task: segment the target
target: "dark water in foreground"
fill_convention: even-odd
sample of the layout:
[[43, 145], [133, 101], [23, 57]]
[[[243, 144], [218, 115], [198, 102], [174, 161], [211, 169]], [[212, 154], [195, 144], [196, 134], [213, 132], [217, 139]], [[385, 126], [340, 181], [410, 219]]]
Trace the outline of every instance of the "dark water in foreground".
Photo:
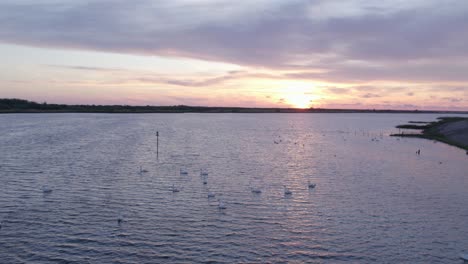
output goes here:
[[[443, 144], [419, 139], [399, 139], [388, 137], [396, 125], [411, 120], [434, 120], [435, 115], [388, 114], [169, 114], [123, 115], [89, 114], [23, 114], [19, 115], [0, 115], [0, 235], [0, 263], [184, 263], [201, 262], [224, 263], [254, 262], [293, 263], [460, 263], [459, 254], [468, 251], [468, 158], [463, 151]], [[160, 153], [158, 162], [155, 154], [156, 144], [155, 129], [160, 131]], [[209, 172], [206, 186], [201, 182], [200, 168]], [[218, 210], [218, 196], [224, 201], [227, 209]], [[53, 189], [52, 193], [44, 194], [40, 188], [45, 185]], [[294, 194], [285, 197], [282, 186], [287, 186]], [[252, 194], [250, 187], [261, 188], [262, 194]], [[307, 186], [308, 179], [318, 185], [310, 191]], [[170, 190], [173, 185], [182, 190], [176, 194]], [[180, 175], [179, 168], [187, 170], [189, 175]], [[208, 192], [216, 193], [216, 198], [207, 198]], [[140, 165], [149, 172], [139, 174]], [[121, 224], [116, 223], [119, 216], [124, 220]], [[422, 155], [414, 155], [419, 148]]]

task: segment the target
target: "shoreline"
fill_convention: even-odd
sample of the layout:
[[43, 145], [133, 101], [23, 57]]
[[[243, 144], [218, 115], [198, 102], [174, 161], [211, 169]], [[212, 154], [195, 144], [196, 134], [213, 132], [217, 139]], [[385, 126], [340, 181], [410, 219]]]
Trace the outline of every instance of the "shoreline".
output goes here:
[[4, 111], [0, 110], [0, 115], [17, 114], [188, 114], [192, 113], [203, 114], [457, 114], [468, 115], [468, 112], [462, 111], [411, 111], [389, 110], [353, 110], [343, 109], [338, 110], [322, 109], [318, 110], [300, 109], [293, 109], [280, 108], [282, 109], [271, 111], [254, 110], [238, 111], [223, 110], [201, 111], [42, 111], [26, 110]]
[[389, 136], [402, 137], [407, 137], [422, 138], [431, 140], [435, 140], [450, 145], [466, 150], [468, 156], [468, 118], [462, 117], [439, 117], [437, 121], [431, 122], [426, 125], [414, 125], [414, 123], [406, 125], [400, 125], [396, 128], [422, 130], [420, 134], [403, 134], [405, 133], [392, 134]]
[[38, 103], [21, 99], [4, 99], [0, 98], [0, 114], [35, 113], [101, 113], [116, 114], [136, 113], [140, 114], [147, 113], [368, 113], [415, 114], [468, 114], [468, 111], [447, 111], [425, 110], [403, 110], [381, 109], [340, 109], [310, 108], [303, 109], [297, 108], [267, 108], [245, 107], [219, 107], [178, 105], [170, 106], [153, 106], [149, 105], [143, 106], [115, 105], [76, 105], [56, 104]]

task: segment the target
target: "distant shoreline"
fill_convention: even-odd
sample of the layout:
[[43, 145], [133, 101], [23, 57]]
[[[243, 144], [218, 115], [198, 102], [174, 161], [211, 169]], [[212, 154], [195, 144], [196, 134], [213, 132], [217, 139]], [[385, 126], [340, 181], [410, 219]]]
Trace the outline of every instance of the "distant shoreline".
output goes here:
[[468, 156], [468, 118], [460, 117], [441, 117], [437, 119], [440, 121], [431, 122], [425, 125], [415, 125], [414, 122], [409, 122], [413, 124], [404, 125], [400, 125], [396, 128], [422, 130], [421, 134], [407, 134], [401, 133], [397, 134], [393, 134], [390, 136], [405, 137], [411, 137], [422, 138], [439, 141], [466, 150]]
[[107, 113], [111, 114], [115, 113], [119, 114], [132, 113], [136, 113], [140, 114], [145, 113], [410, 113], [414, 114], [419, 113], [454, 114], [468, 114], [468, 111], [443, 111], [421, 110], [387, 110], [365, 109], [333, 109], [311, 108], [307, 109], [285, 108], [258, 108], [236, 107], [215, 107], [179, 105], [175, 106], [139, 106], [117, 105], [76, 105], [56, 104], [38, 103], [20, 99], [0, 99], [0, 114], [29, 113]]

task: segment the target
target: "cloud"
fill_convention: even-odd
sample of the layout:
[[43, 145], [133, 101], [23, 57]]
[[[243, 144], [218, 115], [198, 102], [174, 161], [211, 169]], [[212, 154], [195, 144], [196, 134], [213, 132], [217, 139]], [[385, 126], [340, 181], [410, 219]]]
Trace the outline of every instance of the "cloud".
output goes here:
[[192, 76], [188, 78], [173, 76], [157, 77], [153, 77], [149, 74], [145, 77], [133, 79], [137, 81], [144, 82], [164, 83], [172, 85], [190, 87], [205, 87], [224, 84], [230, 81], [236, 81], [244, 79], [282, 79], [285, 77], [280, 74], [258, 73], [254, 72], [238, 71], [230, 71], [225, 74], [214, 76], [216, 77], [199, 77], [201, 76], [196, 77]]
[[378, 87], [370, 86], [354, 86], [353, 89], [360, 92], [374, 92], [380, 90]]
[[374, 81], [422, 82], [430, 83], [439, 82], [468, 82], [468, 75], [464, 73], [468, 72], [468, 57], [466, 61], [458, 59], [442, 60], [426, 60], [413, 62], [409, 61], [399, 63], [391, 62], [384, 63], [382, 62], [371, 64], [355, 64], [343, 62], [329, 63], [325, 66], [327, 70], [323, 72], [318, 72], [314, 71], [310, 72], [306, 70], [302, 71], [295, 71], [286, 75], [290, 78], [309, 80], [321, 80], [333, 82], [347, 82], [360, 83]]
[[441, 100], [449, 101], [453, 103], [463, 102], [463, 99], [459, 98], [451, 97], [444, 97], [440, 99], [443, 99]]
[[[435, 96], [442, 99], [441, 91], [458, 93], [454, 98], [465, 98], [455, 103], [464, 103], [468, 97], [468, 18], [468, 1], [448, 0], [442, 5], [436, 0], [384, 0], [380, 1], [362, 0], [293, 0], [289, 1], [271, 0], [247, 1], [209, 0], [162, 0], [158, 1], [96, 0], [79, 1], [71, 0], [5, 0], [0, 2], [0, 42], [40, 47], [89, 50], [149, 56], [170, 56], [232, 63], [244, 66], [246, 70], [195, 76], [167, 76], [149, 72], [133, 74], [126, 69], [77, 66], [48, 65], [73, 70], [123, 73], [113, 75], [113, 80], [149, 84], [199, 88], [217, 86], [243, 79], [295, 79], [330, 82], [321, 89], [331, 94], [342, 95], [358, 100], [396, 95], [428, 98]], [[375, 83], [391, 83], [383, 87]]]
[[178, 86], [193, 87], [205, 87], [223, 83], [229, 80], [236, 79], [235, 76], [226, 75], [218, 77], [210, 78], [206, 78], [201, 80], [197, 79], [190, 79], [176, 78], [174, 77], [170, 78], [164, 77], [166, 78], [156, 77], [157, 78], [151, 77], [142, 77], [134, 79], [140, 82], [147, 83], [161, 83]]
[[382, 96], [378, 94], [367, 93], [361, 96], [363, 98], [377, 98]]
[[119, 80], [117, 83], [127, 82], [129, 83], [136, 82], [150, 84], [167, 84], [176, 86], [191, 87], [207, 87], [217, 85], [222, 85], [230, 81], [235, 81], [245, 79], [282, 79], [285, 77], [280, 74], [238, 70], [234, 71], [229, 71], [222, 74], [211, 75], [206, 73], [204, 74], [185, 76], [178, 75], [162, 74], [149, 71], [135, 70], [120, 68], [94, 67], [75, 65], [44, 65], [48, 67], [69, 70], [91, 72], [107, 73], [112, 74], [116, 72], [119, 73]]
[[325, 89], [330, 93], [335, 94], [345, 94], [351, 91], [350, 89], [342, 88], [333, 87], [329, 87]]
[[[3, 1], [0, 5], [0, 41], [30, 45], [99, 50], [115, 52], [152, 55], [171, 55], [237, 63], [243, 65], [253, 65], [274, 68], [301, 65], [307, 61], [323, 62], [321, 56], [330, 54], [340, 61], [354, 60], [369, 61], [402, 61], [424, 59], [466, 58], [468, 51], [468, 37], [465, 33], [468, 22], [468, 2], [455, 0], [447, 1], [442, 8], [437, 1], [406, 1], [413, 4], [394, 5], [392, 1], [364, 1], [360, 0], [340, 1], [308, 1], [304, 0], [243, 2], [221, 1], [157, 1], [143, 0], [139, 1], [113, 0], [99, 1], [95, 0], [81, 1], [24, 0], [20, 1]], [[319, 17], [316, 10], [329, 12], [326, 16]]]
[[84, 71], [103, 72], [126, 72], [130, 71], [128, 69], [114, 68], [94, 67], [85, 66], [71, 65], [46, 65], [44, 66], [55, 68], [65, 69], [74, 70]]

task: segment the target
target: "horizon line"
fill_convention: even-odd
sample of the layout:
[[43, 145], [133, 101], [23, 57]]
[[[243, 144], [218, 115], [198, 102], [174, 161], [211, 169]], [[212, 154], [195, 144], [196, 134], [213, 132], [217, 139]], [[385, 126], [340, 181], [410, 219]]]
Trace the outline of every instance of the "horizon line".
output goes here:
[[[76, 107], [86, 107], [90, 108], [97, 107], [109, 107], [143, 108], [147, 107], [156, 108], [179, 108], [183, 107], [188, 108], [193, 108], [191, 112], [197, 112], [195, 108], [202, 108], [208, 110], [214, 110], [218, 109], [229, 110], [229, 109], [236, 110], [236, 109], [243, 110], [268, 110], [272, 111], [281, 110], [291, 112], [278, 112], [281, 113], [302, 113], [327, 112], [384, 112], [407, 113], [453, 113], [468, 114], [468, 110], [425, 110], [415, 109], [411, 110], [407, 109], [386, 109], [364, 108], [360, 109], [352, 108], [325, 108], [315, 107], [305, 108], [283, 107], [256, 107], [234, 106], [213, 106], [191, 105], [186, 105], [182, 104], [176, 105], [137, 105], [115, 104], [75, 104], [49, 103], [45, 102], [41, 103], [19, 98], [0, 98], [0, 106], [2, 101], [11, 100], [38, 106], [42, 105], [53, 106]], [[44, 109], [31, 108], [22, 110], [40, 110], [46, 112], [71, 112], [66, 109]], [[9, 109], [18, 112], [19, 108], [11, 108]], [[4, 112], [0, 107], [0, 112]], [[202, 112], [198, 111], [198, 113], [205, 113], [207, 112]]]

